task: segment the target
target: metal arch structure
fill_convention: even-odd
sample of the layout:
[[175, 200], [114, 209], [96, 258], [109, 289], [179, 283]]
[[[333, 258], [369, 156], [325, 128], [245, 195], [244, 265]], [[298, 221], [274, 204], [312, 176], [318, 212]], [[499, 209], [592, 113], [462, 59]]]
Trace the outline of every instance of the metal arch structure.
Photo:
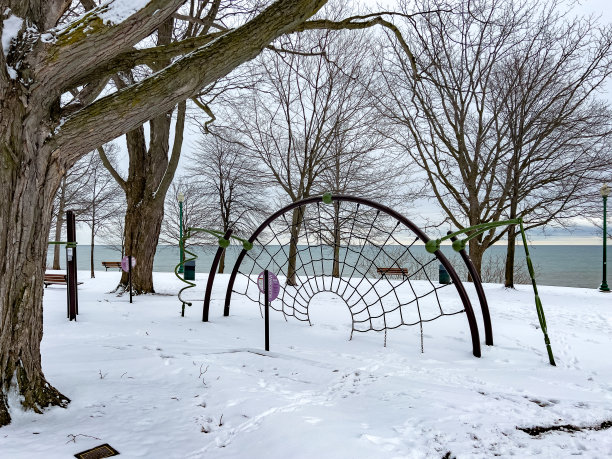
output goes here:
[[[464, 248], [458, 252], [459, 253], [466, 266], [470, 275], [479, 299], [485, 331], [485, 343], [491, 347], [493, 344], [493, 334], [489, 309], [488, 304], [480, 276], [477, 271], [471, 259]], [[457, 236], [450, 237], [452, 242], [457, 241]], [[451, 235], [453, 231], [448, 231], [446, 235]]]
[[[475, 357], [481, 357], [481, 351], [478, 327], [474, 312], [468, 295], [458, 275], [452, 265], [439, 249], [434, 254], [438, 261], [446, 268], [459, 296], [465, 311], [470, 331], [472, 343], [472, 352]], [[332, 202], [349, 202], [369, 207], [375, 210], [386, 214], [405, 226], [421, 241], [426, 244], [430, 239], [422, 230], [411, 221], [396, 211], [386, 206], [364, 198], [347, 195], [333, 195], [326, 197]], [[277, 211], [265, 220], [254, 232], [247, 241], [252, 244], [256, 241], [257, 237], [278, 218], [298, 207], [323, 202], [325, 197], [316, 196], [291, 203]], [[229, 316], [230, 310], [231, 296], [234, 288], [234, 284], [242, 262], [247, 252], [244, 248], [240, 253], [236, 261], [229, 280], [225, 299], [224, 316]]]

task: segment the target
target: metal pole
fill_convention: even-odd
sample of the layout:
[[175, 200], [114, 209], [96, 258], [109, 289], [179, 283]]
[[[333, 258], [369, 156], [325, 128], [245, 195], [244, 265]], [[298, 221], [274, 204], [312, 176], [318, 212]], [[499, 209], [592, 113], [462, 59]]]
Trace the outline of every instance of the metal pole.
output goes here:
[[269, 293], [268, 274], [268, 270], [264, 270], [264, 290], [265, 312], [265, 350], [268, 351], [270, 350], [269, 345]]
[[[202, 322], [208, 322], [209, 314], [210, 303], [212, 291], [214, 280], [218, 266], [221, 256], [225, 249], [219, 245], [211, 266], [208, 277], [203, 307], [203, 315]], [[232, 233], [232, 229], [230, 229], [224, 234], [223, 239], [228, 240]]]
[[602, 281], [599, 290], [603, 292], [610, 292], [610, 288], [608, 287], [607, 280], [607, 237], [606, 210], [607, 196], [603, 196], [603, 258]]
[[78, 302], [77, 279], [77, 268], [76, 245], [75, 216], [73, 211], [70, 210], [66, 212], [67, 234], [66, 255], [67, 253], [67, 276], [68, 314], [69, 320], [75, 320], [78, 313]]
[[[493, 339], [492, 326], [488, 304], [484, 290], [482, 286], [481, 279], [465, 249], [462, 249], [459, 253], [463, 260], [472, 278], [474, 286], [478, 296], [481, 307], [485, 331], [485, 344], [493, 346]], [[456, 236], [451, 237], [451, 242], [457, 240]], [[448, 230], [447, 234], [451, 234], [453, 232]]]
[[129, 283], [130, 299], [130, 303], [132, 303], [132, 258], [131, 254], [128, 258], [128, 271]]
[[183, 230], [183, 202], [179, 199], [179, 225], [180, 237], [179, 241], [180, 253], [180, 265], [177, 273], [183, 273], [184, 271], [183, 262], [184, 264], [184, 253]]

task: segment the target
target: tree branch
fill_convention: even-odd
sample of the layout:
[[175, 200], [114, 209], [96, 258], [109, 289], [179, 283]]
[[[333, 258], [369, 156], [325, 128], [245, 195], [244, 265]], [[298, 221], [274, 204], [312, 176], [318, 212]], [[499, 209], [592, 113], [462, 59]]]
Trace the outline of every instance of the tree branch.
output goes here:
[[190, 38], [165, 45], [142, 49], [133, 49], [120, 54], [113, 58], [89, 70], [88, 73], [82, 75], [73, 83], [76, 85], [83, 84], [95, 78], [112, 75], [119, 72], [126, 71], [140, 65], [154, 66], [158, 62], [167, 60], [184, 55], [197, 49], [209, 43], [226, 32], [216, 32], [208, 35]]
[[168, 189], [174, 177], [179, 161], [182, 148], [184, 129], [185, 125], [186, 103], [187, 102], [183, 101], [178, 104], [177, 111], [177, 119], [175, 129], [175, 133], [171, 157], [163, 177], [155, 194], [155, 199], [159, 199], [164, 200]]
[[[52, 151], [66, 147], [65, 155], [77, 157], [99, 146], [140, 125], [160, 113], [171, 110], [177, 103], [194, 95], [203, 87], [226, 75], [241, 64], [257, 56], [263, 48], [279, 36], [292, 32], [322, 7], [326, 0], [279, 0], [242, 26], [226, 33], [207, 45], [200, 48], [144, 80], [97, 101], [68, 118], [55, 134], [46, 141], [45, 147]], [[152, 0], [147, 7], [158, 1]]]
[[205, 122], [202, 128], [205, 134], [209, 133], [208, 125], [214, 122], [216, 119], [215, 115], [207, 104], [203, 103], [195, 97], [191, 98], [191, 100], [202, 110], [211, 118]]
[[126, 184], [125, 180], [121, 177], [114, 167], [113, 167], [106, 154], [103, 147], [98, 147], [97, 150], [103, 164], [121, 188], [126, 192]]
[[89, 74], [91, 69], [127, 50], [149, 35], [182, 4], [185, 0], [149, 0], [147, 4], [126, 18], [114, 24], [113, 10], [120, 0], [112, 0], [87, 12], [53, 35], [53, 43], [46, 44], [45, 65], [38, 78], [40, 86], [37, 103], [48, 107], [65, 89], [76, 86], [75, 82], [85, 73]]
[[309, 30], [327, 29], [328, 30], [345, 30], [343, 29], [353, 30], [364, 29], [379, 25], [388, 29], [394, 34], [401, 47], [408, 57], [411, 65], [414, 76], [418, 79], [418, 74], [416, 64], [416, 60], [410, 48], [404, 39], [399, 29], [392, 23], [384, 19], [379, 15], [363, 22], [362, 19], [371, 17], [372, 15], [366, 16], [358, 16], [347, 18], [341, 21], [319, 20], [309, 21], [305, 22], [295, 29], [295, 32], [299, 32]]
[[217, 29], [221, 31], [225, 31], [229, 30], [228, 28], [214, 22], [214, 21], [206, 19], [202, 19], [190, 16], [189, 16], [176, 13], [172, 15], [173, 18], [190, 22], [200, 25], [204, 27], [212, 27]]

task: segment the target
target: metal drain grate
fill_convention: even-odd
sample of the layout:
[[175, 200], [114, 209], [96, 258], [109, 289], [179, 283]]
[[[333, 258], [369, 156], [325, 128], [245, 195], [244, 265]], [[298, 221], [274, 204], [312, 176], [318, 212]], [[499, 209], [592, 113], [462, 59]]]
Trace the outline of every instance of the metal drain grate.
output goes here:
[[119, 455], [119, 452], [117, 451], [108, 444], [104, 444], [94, 448], [75, 454], [75, 457], [81, 459], [99, 459], [106, 458], [114, 456]]

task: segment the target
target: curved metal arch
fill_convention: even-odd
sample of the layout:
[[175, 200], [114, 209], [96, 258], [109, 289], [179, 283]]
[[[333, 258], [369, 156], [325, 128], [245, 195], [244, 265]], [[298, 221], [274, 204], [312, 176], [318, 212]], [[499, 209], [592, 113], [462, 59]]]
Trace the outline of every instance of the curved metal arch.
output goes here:
[[[459, 277], [449, 261], [439, 249], [434, 254], [442, 265], [446, 268], [459, 295], [465, 310], [471, 334], [473, 355], [481, 358], [481, 352], [479, 334], [476, 318], [470, 301], [466, 291]], [[403, 224], [408, 228], [425, 244], [430, 240], [426, 234], [411, 221], [391, 208], [367, 199], [348, 195], [331, 195], [331, 201], [346, 201], [368, 206], [385, 213]], [[298, 207], [322, 201], [322, 196], [316, 196], [291, 203], [271, 215], [257, 228], [248, 240], [251, 243], [275, 220], [282, 215]], [[231, 297], [235, 280], [240, 266], [247, 252], [244, 248], [240, 253], [236, 261], [229, 280], [225, 298], [224, 315], [229, 317]]]
[[[493, 335], [490, 314], [487, 300], [484, 291], [480, 277], [471, 259], [464, 248], [459, 253], [465, 264], [472, 279], [481, 307], [481, 309], [485, 331], [485, 344], [492, 346], [493, 344]], [[458, 238], [455, 236], [450, 239], [454, 242]], [[447, 234], [452, 234], [452, 231], [448, 231]]]

